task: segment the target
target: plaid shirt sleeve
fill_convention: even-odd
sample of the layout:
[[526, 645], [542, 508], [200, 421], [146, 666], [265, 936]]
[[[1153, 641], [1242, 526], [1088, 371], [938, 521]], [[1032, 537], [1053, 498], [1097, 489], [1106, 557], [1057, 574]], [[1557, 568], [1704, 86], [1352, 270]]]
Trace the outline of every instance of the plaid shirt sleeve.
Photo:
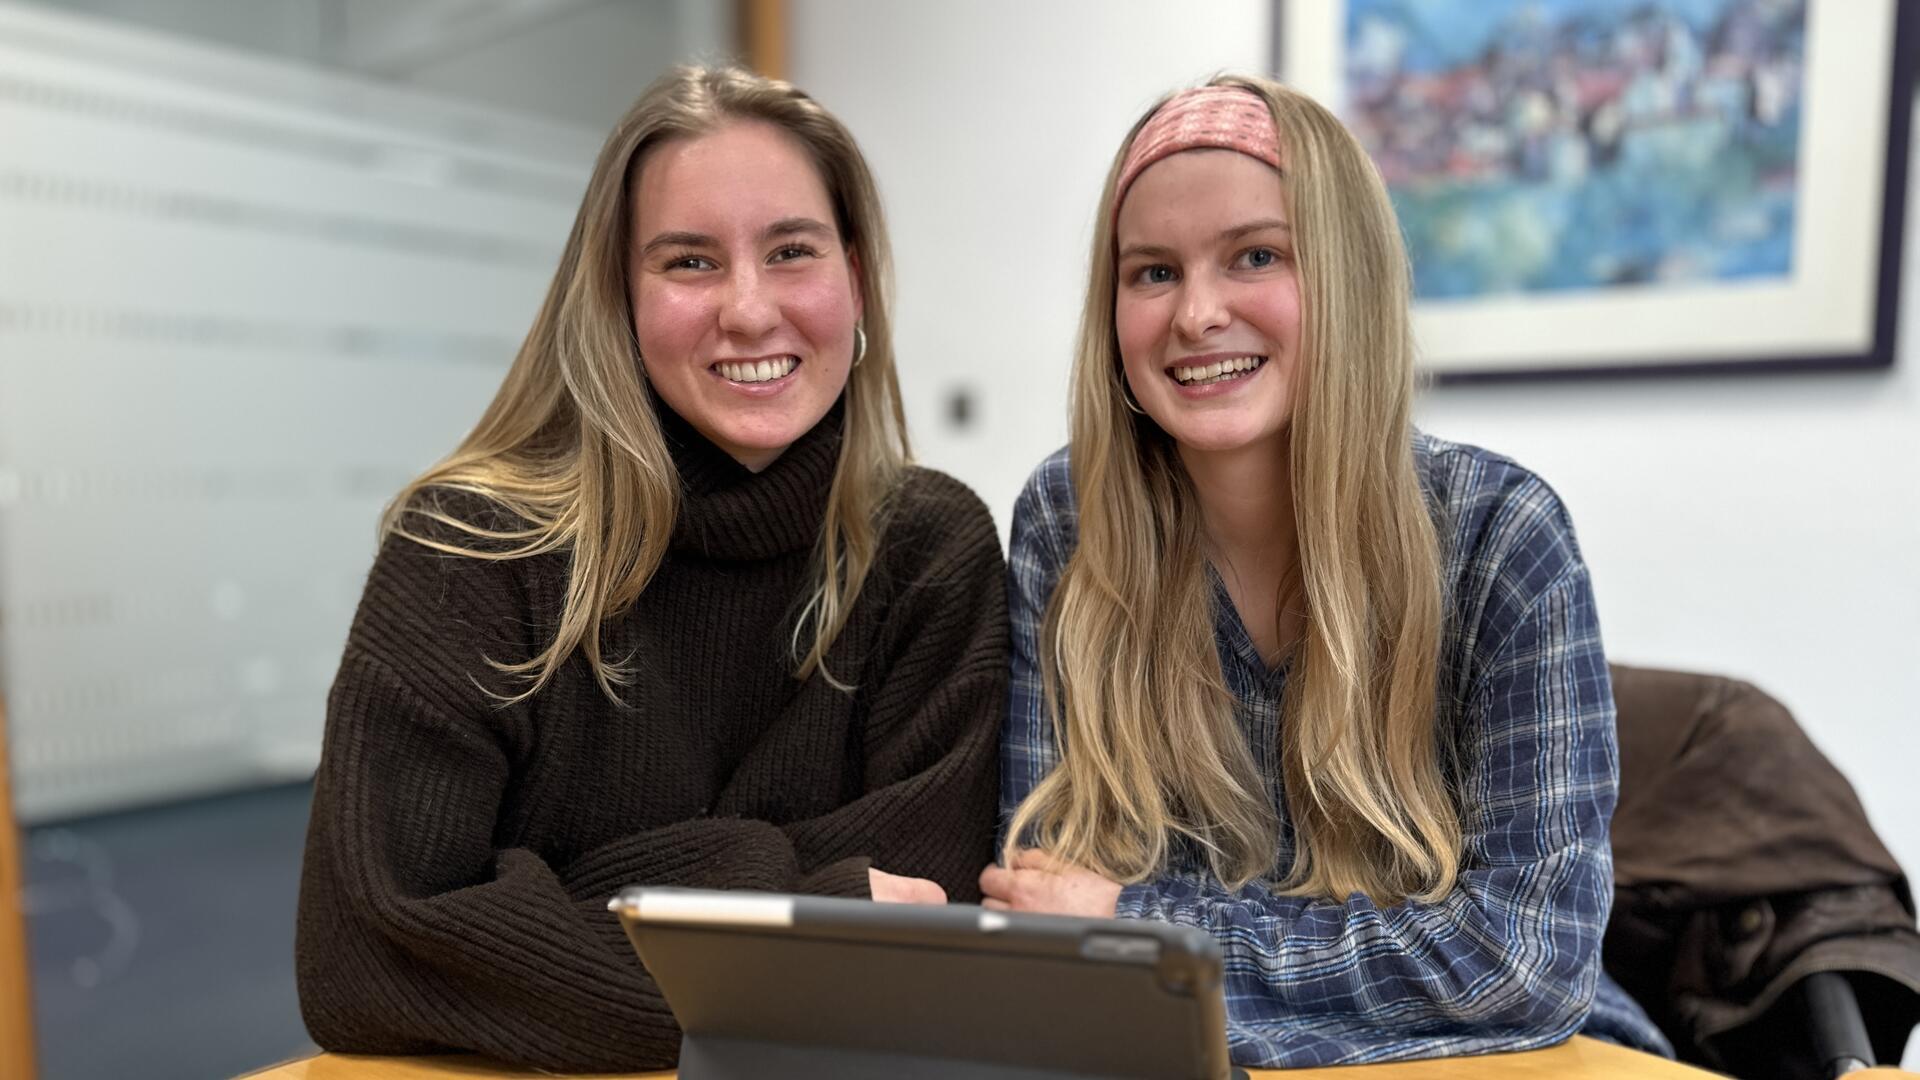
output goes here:
[[1062, 572], [1075, 535], [1071, 484], [1065, 451], [1059, 451], [1041, 464], [1018, 499], [1012, 517], [1008, 567], [1008, 595], [1012, 637], [1009, 701], [1001, 745], [1002, 778], [1001, 793], [1002, 845], [1005, 827], [1019, 805], [1055, 765], [1059, 754], [1046, 712], [1038, 667], [1039, 637], [1047, 603]]
[[[1276, 895], [1259, 880], [1234, 893], [1206, 873], [1174, 873], [1123, 890], [1118, 916], [1159, 920], [1207, 929], [1223, 947], [1231, 1054], [1239, 1065], [1297, 1067], [1516, 1050], [1555, 1044], [1582, 1028], [1600, 973], [1599, 948], [1612, 898], [1608, 826], [1616, 791], [1614, 708], [1589, 579], [1560, 505], [1549, 488], [1528, 476], [1531, 484], [1504, 492], [1481, 520], [1476, 547], [1461, 574], [1476, 596], [1455, 598], [1450, 617], [1474, 626], [1453, 658], [1458, 696], [1450, 709], [1462, 746], [1465, 860], [1455, 889], [1437, 902], [1380, 907], [1358, 893], [1343, 902]], [[1030, 484], [1015, 515], [1011, 562], [1015, 669], [1003, 756], [1003, 807], [1014, 807], [1056, 758], [1033, 667], [1039, 614], [1069, 550], [1071, 488], [1059, 499], [1067, 470], [1050, 459]]]

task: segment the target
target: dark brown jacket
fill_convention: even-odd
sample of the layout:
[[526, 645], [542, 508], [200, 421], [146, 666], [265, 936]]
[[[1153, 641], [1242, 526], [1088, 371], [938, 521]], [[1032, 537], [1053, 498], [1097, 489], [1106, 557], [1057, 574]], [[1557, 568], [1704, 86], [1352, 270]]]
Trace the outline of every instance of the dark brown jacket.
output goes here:
[[1920, 941], [1910, 888], [1899, 866], [1877, 838], [1849, 784], [1803, 733], [1782, 704], [1747, 683], [1722, 678], [1614, 665], [1621, 765], [1620, 796], [1612, 828], [1616, 900], [1604, 946], [1605, 968], [1645, 1006], [1684, 1059], [1749, 1076], [1780, 1075], [1806, 1054], [1806, 1025], [1788, 991], [1799, 980], [1820, 971], [1844, 971], [1855, 988], [1877, 1056], [1895, 1064], [1920, 1013]]

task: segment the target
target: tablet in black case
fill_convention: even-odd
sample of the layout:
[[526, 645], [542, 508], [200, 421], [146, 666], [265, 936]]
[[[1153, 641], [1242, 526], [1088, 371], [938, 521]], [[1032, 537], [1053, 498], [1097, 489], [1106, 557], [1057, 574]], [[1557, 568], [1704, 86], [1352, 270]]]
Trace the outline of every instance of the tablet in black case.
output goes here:
[[899, 1078], [1011, 1080], [1224, 1080], [1237, 1073], [1227, 1063], [1219, 947], [1206, 932], [1158, 923], [999, 913], [972, 906], [919, 906], [776, 894], [633, 887], [610, 902], [684, 1030], [679, 1076], [684, 1080], [895, 1080]]

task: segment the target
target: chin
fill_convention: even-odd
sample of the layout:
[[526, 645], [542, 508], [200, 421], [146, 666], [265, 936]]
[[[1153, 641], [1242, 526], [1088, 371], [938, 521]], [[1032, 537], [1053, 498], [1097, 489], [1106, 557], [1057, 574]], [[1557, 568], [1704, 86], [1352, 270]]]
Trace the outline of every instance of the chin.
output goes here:
[[1274, 441], [1284, 434], [1284, 428], [1277, 431], [1263, 426], [1246, 425], [1198, 424], [1191, 423], [1164, 429], [1185, 450], [1207, 453], [1224, 453], [1238, 451]]
[[790, 446], [804, 436], [809, 429], [798, 424], [773, 427], [756, 426], [750, 430], [740, 431], [721, 429], [719, 435], [726, 444], [747, 451], [778, 451]]
[[727, 423], [723, 420], [717, 427], [720, 434], [733, 445], [756, 450], [774, 450], [788, 446], [805, 436], [819, 419], [806, 410], [784, 411], [778, 416], [735, 417], [736, 423]]

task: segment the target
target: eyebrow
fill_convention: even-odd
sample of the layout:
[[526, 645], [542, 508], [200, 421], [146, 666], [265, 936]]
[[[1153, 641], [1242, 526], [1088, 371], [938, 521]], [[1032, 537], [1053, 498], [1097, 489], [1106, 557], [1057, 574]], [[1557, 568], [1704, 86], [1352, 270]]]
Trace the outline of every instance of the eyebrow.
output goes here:
[[1251, 234], [1272, 229], [1277, 229], [1291, 233], [1291, 227], [1286, 221], [1276, 218], [1268, 218], [1247, 223], [1225, 230], [1220, 234], [1222, 239], [1235, 240]]
[[828, 236], [835, 235], [834, 231], [820, 221], [804, 217], [791, 217], [779, 220], [771, 224], [762, 234], [762, 240], [797, 234], [818, 234]]
[[1118, 255], [1118, 259], [1122, 261], [1133, 257], [1140, 256], [1155, 258], [1166, 258], [1171, 256], [1175, 253], [1170, 249], [1159, 245], [1135, 244], [1122, 249]]
[[680, 231], [670, 231], [658, 234], [648, 241], [642, 249], [643, 254], [649, 254], [660, 249], [670, 247], [705, 247], [714, 246], [716, 242], [712, 237], [699, 233]]
[[[1291, 227], [1286, 221], [1276, 218], [1266, 218], [1238, 225], [1222, 231], [1218, 236], [1225, 241], [1234, 241], [1252, 234], [1276, 228], [1291, 234]], [[1118, 259], [1122, 260], [1139, 256], [1158, 258], [1172, 257], [1175, 253], [1172, 249], [1160, 245], [1137, 244], [1126, 247], [1119, 252]]]
[[[790, 217], [778, 220], [769, 225], [761, 234], [762, 241], [800, 234], [834, 235], [833, 230], [815, 219], [804, 217]], [[697, 248], [718, 246], [718, 240], [706, 234], [687, 231], [668, 231], [656, 235], [643, 246], [642, 254], [650, 254], [659, 249], [671, 247], [688, 247]]]

